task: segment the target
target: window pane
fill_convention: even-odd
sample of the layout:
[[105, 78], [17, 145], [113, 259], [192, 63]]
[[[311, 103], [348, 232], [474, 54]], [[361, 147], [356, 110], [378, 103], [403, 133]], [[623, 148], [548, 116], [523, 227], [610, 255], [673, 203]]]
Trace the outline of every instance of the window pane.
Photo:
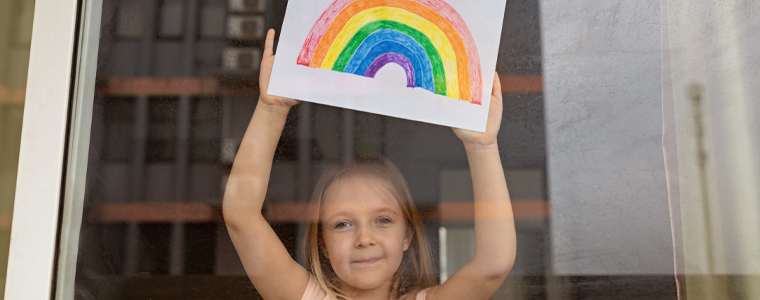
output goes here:
[[[90, 165], [77, 276], [77, 292], [104, 298], [160, 298], [182, 292], [185, 298], [214, 298], [239, 299], [256, 297], [221, 216], [221, 204], [230, 170], [257, 103], [258, 91], [256, 86], [265, 29], [282, 22], [287, 3], [276, 1], [165, 1], [131, 6], [136, 16], [158, 15], [156, 22], [142, 17], [134, 28], [155, 28], [158, 37], [134, 34], [129, 42], [102, 32], [101, 50], [97, 78], [102, 78], [95, 104], [103, 107], [93, 119], [93, 131], [104, 129], [103, 146], [89, 155], [98, 163]], [[307, 202], [318, 178], [331, 166], [344, 160], [386, 157], [396, 164], [409, 182], [410, 192], [423, 216], [423, 227], [430, 240], [436, 278], [445, 280], [472, 257], [474, 230], [472, 216], [455, 212], [472, 210], [472, 190], [466, 156], [460, 143], [448, 128], [304, 102], [290, 111], [274, 155], [264, 214], [290, 254], [295, 256], [301, 246], [304, 214], [286, 213]], [[545, 285], [532, 289], [512, 289], [508, 286], [530, 286], [536, 279], [544, 283], [550, 267], [545, 262], [550, 258], [543, 104], [541, 89], [506, 92], [504, 126], [498, 139], [515, 205], [532, 209], [537, 213], [518, 215], [519, 256], [512, 277], [494, 298], [547, 298]], [[542, 80], [537, 3], [532, 2], [508, 9], [507, 23], [521, 26], [505, 40], [498, 70], [507, 77], [534, 82]], [[128, 4], [121, 3], [114, 11], [104, 10], [103, 29], [118, 21]], [[196, 22], [183, 22], [185, 8], [198, 13]], [[165, 39], [181, 36], [182, 42]]]
[[170, 98], [151, 98], [150, 103], [147, 154], [146, 160], [156, 162], [169, 162], [174, 160], [177, 135], [178, 100]]
[[221, 134], [222, 126], [221, 101], [215, 98], [199, 98], [194, 101], [193, 114], [191, 132], [191, 143], [190, 148], [191, 156], [191, 160], [195, 162], [215, 162], [220, 158], [221, 152]]
[[183, 24], [184, 12], [183, 6], [185, 1], [179, 0], [162, 0], [160, 7], [160, 19], [159, 36], [166, 38], [178, 38], [182, 36], [184, 32]]
[[130, 159], [133, 137], [133, 131], [135, 108], [134, 110], [135, 102], [133, 98], [113, 98], [112, 99], [104, 100], [105, 108], [104, 116], [107, 127], [105, 131], [104, 152], [106, 156], [105, 160], [109, 161], [128, 162]]
[[227, 12], [226, 3], [220, 0], [205, 0], [201, 6], [200, 27], [200, 36], [203, 38], [223, 38], [225, 34], [225, 24]]

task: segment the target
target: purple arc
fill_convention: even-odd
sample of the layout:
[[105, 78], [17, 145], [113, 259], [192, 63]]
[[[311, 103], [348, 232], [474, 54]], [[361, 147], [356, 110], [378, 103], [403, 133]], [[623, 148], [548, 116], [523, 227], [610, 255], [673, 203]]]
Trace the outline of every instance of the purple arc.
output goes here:
[[368, 68], [364, 75], [366, 77], [374, 78], [378, 71], [383, 68], [386, 64], [394, 63], [402, 67], [406, 73], [407, 81], [407, 87], [411, 88], [415, 87], [415, 83], [414, 70], [410, 61], [407, 57], [401, 54], [395, 53], [387, 53], [377, 57]]

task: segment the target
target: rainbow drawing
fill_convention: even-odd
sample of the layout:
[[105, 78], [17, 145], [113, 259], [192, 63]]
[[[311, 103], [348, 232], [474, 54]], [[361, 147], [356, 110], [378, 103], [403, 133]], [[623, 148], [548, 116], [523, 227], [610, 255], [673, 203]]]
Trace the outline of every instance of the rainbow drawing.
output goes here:
[[391, 63], [401, 66], [406, 71], [407, 87], [424, 89], [437, 94], [481, 105], [482, 79], [479, 55], [475, 42], [466, 24], [458, 12], [442, 0], [336, 0], [325, 11], [311, 29], [299, 55], [297, 64], [319, 69], [326, 69], [373, 78], [380, 69]]

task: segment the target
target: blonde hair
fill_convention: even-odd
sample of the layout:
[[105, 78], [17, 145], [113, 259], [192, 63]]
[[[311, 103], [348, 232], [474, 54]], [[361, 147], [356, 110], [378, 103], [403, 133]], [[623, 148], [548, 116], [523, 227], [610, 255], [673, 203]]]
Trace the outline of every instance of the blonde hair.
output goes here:
[[365, 176], [380, 179], [389, 191], [399, 203], [406, 223], [412, 233], [412, 239], [408, 249], [404, 252], [402, 262], [394, 276], [391, 294], [392, 298], [396, 299], [409, 293], [415, 293], [435, 284], [429, 247], [422, 226], [421, 218], [412, 198], [407, 183], [399, 169], [388, 160], [383, 158], [374, 158], [335, 165], [323, 174], [317, 184], [311, 199], [309, 212], [308, 227], [303, 239], [302, 256], [307, 268], [316, 278], [321, 287], [333, 298], [351, 300], [347, 295], [336, 286], [337, 277], [329, 261], [320, 250], [324, 245], [322, 241], [322, 230], [320, 218], [321, 205], [326, 191], [332, 184], [354, 176]]

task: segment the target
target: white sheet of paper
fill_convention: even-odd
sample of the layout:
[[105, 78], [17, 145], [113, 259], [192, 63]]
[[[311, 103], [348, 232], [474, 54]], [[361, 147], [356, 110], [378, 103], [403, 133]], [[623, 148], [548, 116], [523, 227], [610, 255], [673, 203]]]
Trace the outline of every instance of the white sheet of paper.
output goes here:
[[502, 28], [506, 0], [412, 0], [416, 2], [429, 2], [444, 1], [457, 11], [468, 27], [477, 48], [481, 68], [482, 88], [482, 101], [480, 105], [436, 94], [421, 87], [407, 88], [407, 77], [403, 68], [397, 64], [388, 64], [381, 68], [373, 78], [330, 70], [313, 68], [297, 64], [299, 55], [312, 28], [329, 7], [333, 4], [334, 0], [290, 0], [288, 6], [277, 49], [275, 62], [268, 90], [270, 94], [311, 102], [441, 125], [480, 131], [485, 131]]

